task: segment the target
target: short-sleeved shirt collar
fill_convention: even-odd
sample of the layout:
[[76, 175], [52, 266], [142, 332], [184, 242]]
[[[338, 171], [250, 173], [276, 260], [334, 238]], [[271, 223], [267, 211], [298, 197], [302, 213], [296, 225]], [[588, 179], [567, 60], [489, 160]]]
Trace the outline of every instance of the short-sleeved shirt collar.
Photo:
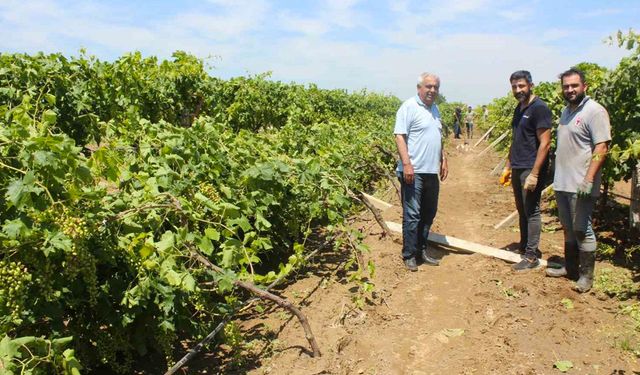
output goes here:
[[538, 98], [537, 94], [524, 108], [521, 108], [522, 113], [523, 112], [527, 110], [529, 108], [533, 106], [536, 102], [541, 100], [539, 96]]
[[568, 104], [567, 107], [569, 113], [573, 113], [578, 111], [582, 109], [587, 102], [588, 101], [590, 100], [590, 96], [586, 95], [585, 96], [577, 107], [573, 110], [571, 110], [571, 108]]
[[418, 104], [419, 105], [425, 108], [430, 111], [432, 110], [433, 106], [435, 103], [430, 106], [428, 106], [423, 102], [419, 96], [419, 95], [416, 94], [415, 97], [415, 99]]

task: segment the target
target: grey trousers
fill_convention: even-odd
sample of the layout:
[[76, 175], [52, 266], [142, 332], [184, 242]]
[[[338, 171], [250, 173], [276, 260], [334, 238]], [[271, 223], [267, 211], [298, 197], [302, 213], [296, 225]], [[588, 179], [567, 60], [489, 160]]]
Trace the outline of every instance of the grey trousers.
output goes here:
[[580, 251], [591, 252], [596, 251], [597, 245], [595, 233], [593, 230], [591, 216], [594, 208], [596, 197], [578, 198], [576, 193], [557, 191], [555, 192], [559, 217], [564, 230], [565, 242], [575, 245], [575, 243]]

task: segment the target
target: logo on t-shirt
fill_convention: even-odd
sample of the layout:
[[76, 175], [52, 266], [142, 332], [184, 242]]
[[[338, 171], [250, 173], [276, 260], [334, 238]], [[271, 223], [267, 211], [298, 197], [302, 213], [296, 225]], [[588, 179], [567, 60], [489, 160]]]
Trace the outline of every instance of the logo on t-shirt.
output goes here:
[[579, 126], [581, 122], [581, 118], [579, 117], [577, 117], [576, 120], [575, 125], [578, 126]]

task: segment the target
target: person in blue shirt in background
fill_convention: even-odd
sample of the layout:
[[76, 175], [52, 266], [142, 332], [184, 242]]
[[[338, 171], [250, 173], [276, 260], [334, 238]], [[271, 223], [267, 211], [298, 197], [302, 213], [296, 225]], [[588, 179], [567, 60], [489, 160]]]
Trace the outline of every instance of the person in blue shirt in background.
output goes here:
[[400, 158], [396, 171], [401, 184], [401, 191], [403, 210], [403, 240], [402, 257], [406, 268], [411, 271], [417, 271], [417, 259], [425, 264], [435, 266], [439, 265], [439, 261], [427, 253], [427, 242], [429, 232], [437, 211], [439, 188], [439, 180], [444, 181], [448, 174], [448, 167], [442, 145], [442, 125], [439, 111], [435, 101], [439, 95], [440, 78], [432, 73], [422, 73], [418, 78], [417, 95], [404, 101], [397, 113], [394, 131], [396, 144]]

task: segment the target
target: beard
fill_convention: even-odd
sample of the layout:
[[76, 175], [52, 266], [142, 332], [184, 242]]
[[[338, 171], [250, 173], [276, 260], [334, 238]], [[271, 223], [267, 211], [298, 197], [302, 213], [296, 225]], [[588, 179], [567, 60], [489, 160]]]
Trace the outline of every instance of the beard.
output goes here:
[[570, 98], [565, 95], [564, 96], [565, 100], [571, 104], [574, 105], [580, 104], [586, 95], [584, 91], [583, 93], [576, 95], [575, 99], [571, 100]]
[[531, 91], [527, 92], [520, 92], [515, 95], [516, 100], [517, 100], [520, 102], [525, 102], [525, 103], [529, 101], [531, 95]]

